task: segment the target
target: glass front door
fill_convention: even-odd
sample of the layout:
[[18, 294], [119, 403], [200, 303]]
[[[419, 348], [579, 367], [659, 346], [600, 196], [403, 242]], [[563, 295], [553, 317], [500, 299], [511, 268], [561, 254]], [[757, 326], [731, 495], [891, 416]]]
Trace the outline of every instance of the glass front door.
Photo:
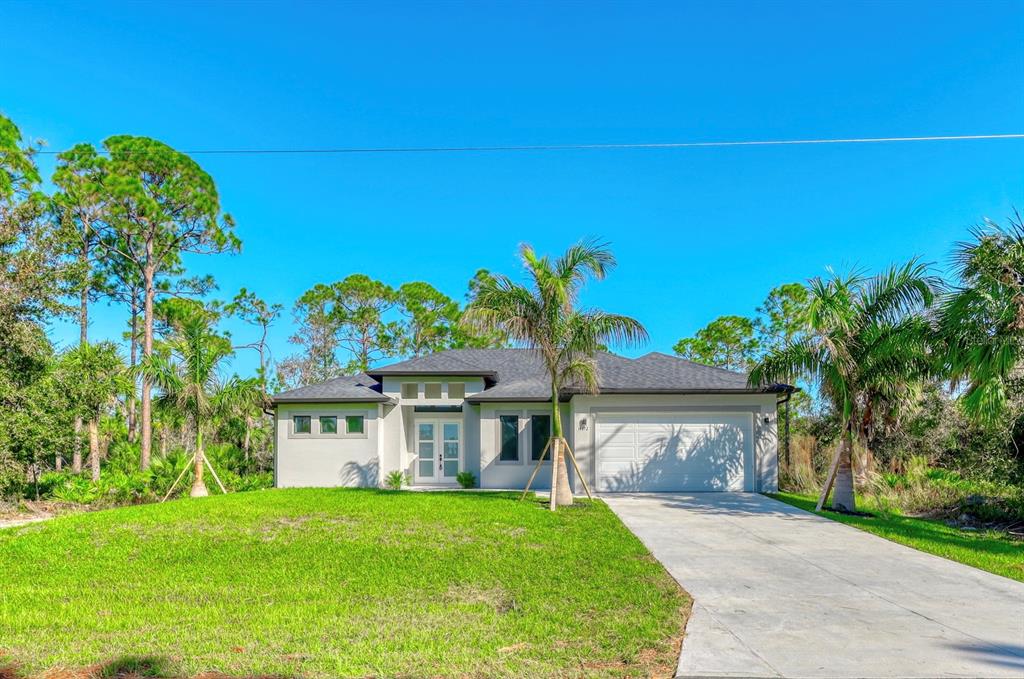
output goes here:
[[415, 480], [419, 483], [453, 483], [458, 473], [461, 453], [461, 423], [452, 421], [430, 420], [417, 420], [415, 429], [416, 435], [416, 449]]

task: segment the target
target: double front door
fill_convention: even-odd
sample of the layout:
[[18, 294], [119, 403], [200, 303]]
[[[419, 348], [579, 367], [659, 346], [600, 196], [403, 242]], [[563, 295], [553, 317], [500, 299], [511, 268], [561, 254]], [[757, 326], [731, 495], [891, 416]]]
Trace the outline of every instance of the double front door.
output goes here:
[[454, 483], [458, 474], [461, 455], [461, 422], [457, 421], [434, 419], [417, 419], [415, 429], [417, 458], [415, 468], [415, 482], [420, 483]]

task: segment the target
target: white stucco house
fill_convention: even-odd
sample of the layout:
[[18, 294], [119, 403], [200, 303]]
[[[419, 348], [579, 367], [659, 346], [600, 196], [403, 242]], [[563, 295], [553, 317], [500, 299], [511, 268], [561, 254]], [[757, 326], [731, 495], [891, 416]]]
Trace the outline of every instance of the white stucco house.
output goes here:
[[[538, 354], [528, 349], [453, 349], [380, 367], [362, 375], [343, 377], [277, 394], [273, 399], [275, 426], [274, 484], [279, 487], [378, 486], [393, 469], [407, 473], [414, 486], [455, 486], [458, 471], [471, 471], [481, 488], [524, 488], [549, 436], [551, 424], [550, 386]], [[601, 492], [678, 491], [773, 491], [777, 489], [777, 404], [794, 389], [784, 384], [751, 389], [745, 375], [654, 352], [634, 359], [603, 352], [597, 356], [599, 394], [567, 389], [559, 397], [564, 432], [592, 489]], [[546, 489], [550, 482], [550, 462], [546, 462], [533, 485]], [[571, 484], [578, 494], [583, 488], [570, 467]]]

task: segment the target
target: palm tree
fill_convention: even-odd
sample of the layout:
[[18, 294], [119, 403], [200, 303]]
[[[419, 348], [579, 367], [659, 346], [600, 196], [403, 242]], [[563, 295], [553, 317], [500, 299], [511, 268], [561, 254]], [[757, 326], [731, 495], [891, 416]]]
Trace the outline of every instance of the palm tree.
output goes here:
[[572, 503], [564, 454], [560, 443], [563, 437], [559, 400], [564, 388], [575, 387], [595, 394], [599, 388], [595, 354], [608, 344], [637, 344], [647, 340], [647, 332], [634, 318], [591, 309], [584, 310], [577, 307], [580, 290], [590, 278], [601, 280], [615, 265], [615, 259], [606, 244], [589, 241], [572, 246], [557, 260], [538, 256], [532, 247], [525, 244], [520, 247], [520, 257], [529, 278], [529, 285], [518, 284], [506, 276], [497, 275], [484, 279], [475, 292], [475, 297], [465, 312], [463, 320], [471, 329], [485, 333], [501, 332], [513, 342], [536, 351], [542, 359], [550, 381], [552, 430], [549, 443], [552, 456], [552, 510], [558, 505]]
[[[91, 343], [85, 342], [67, 352], [62, 358], [60, 363], [63, 387], [70, 396], [79, 416], [87, 421], [89, 440], [91, 479], [98, 482], [100, 474], [100, 454], [99, 433], [100, 417], [103, 409], [115, 402], [116, 396], [127, 389], [127, 380], [125, 367], [115, 345], [110, 342]], [[76, 447], [75, 471], [80, 471], [80, 458]]]
[[210, 329], [210, 318], [205, 312], [185, 314], [173, 322], [173, 333], [166, 342], [167, 352], [157, 352], [143, 360], [139, 368], [160, 391], [161, 405], [176, 409], [189, 419], [196, 437], [193, 484], [190, 493], [192, 497], [207, 496], [208, 492], [203, 479], [203, 467], [205, 460], [203, 436], [204, 430], [216, 415], [234, 410], [242, 404], [257, 402], [263, 396], [256, 381], [233, 378], [221, 385], [218, 370], [222, 362], [234, 354], [230, 341]]
[[943, 371], [953, 382], [966, 384], [961, 401], [966, 412], [976, 420], [987, 423], [997, 422], [1005, 413], [1008, 400], [1008, 382], [1024, 361], [1024, 224], [1019, 213], [1015, 213], [1008, 226], [1003, 227], [990, 221], [972, 230], [974, 241], [958, 244], [955, 257], [961, 284], [944, 300], [940, 313], [939, 330], [946, 351], [940, 356]]
[[855, 440], [867, 445], [876, 427], [896, 417], [903, 405], [914, 401], [922, 379], [929, 371], [929, 325], [924, 313], [932, 304], [939, 282], [924, 265], [914, 260], [869, 278], [854, 272], [844, 277], [833, 274], [829, 279], [814, 278], [807, 284], [810, 298], [805, 336], [794, 343], [771, 350], [752, 370], [748, 379], [753, 386], [763, 386], [800, 376], [815, 384], [840, 420], [840, 440], [818, 505], [820, 510], [834, 482], [833, 509], [855, 512], [854, 482], [852, 462]]

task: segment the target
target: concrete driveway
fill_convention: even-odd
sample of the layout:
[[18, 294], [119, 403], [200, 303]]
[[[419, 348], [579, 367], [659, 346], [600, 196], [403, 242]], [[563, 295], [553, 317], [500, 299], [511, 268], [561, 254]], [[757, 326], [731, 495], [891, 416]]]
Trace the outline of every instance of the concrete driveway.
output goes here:
[[1024, 584], [917, 551], [756, 494], [682, 494], [607, 495], [603, 498], [695, 600], [683, 645], [678, 674], [685, 676], [886, 677], [1024, 677]]

